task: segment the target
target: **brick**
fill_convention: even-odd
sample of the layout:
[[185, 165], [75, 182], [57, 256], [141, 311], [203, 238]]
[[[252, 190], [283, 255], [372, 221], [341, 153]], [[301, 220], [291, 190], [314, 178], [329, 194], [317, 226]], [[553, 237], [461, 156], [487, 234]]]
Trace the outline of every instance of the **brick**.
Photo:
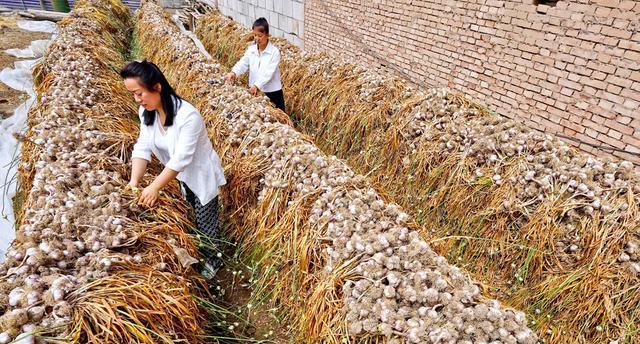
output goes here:
[[585, 119], [582, 122], [585, 126], [586, 127], [590, 128], [598, 133], [594, 138], [598, 138], [601, 134], [606, 134], [606, 133], [609, 129], [601, 123], [599, 123]]
[[566, 68], [567, 64], [567, 63], [561, 61], [557, 61], [556, 59], [554, 66], [559, 69], [562, 70]]
[[596, 71], [591, 75], [593, 79], [600, 80], [600, 81], [605, 80], [605, 79], [607, 76], [608, 75], [600, 71]]
[[594, 88], [603, 90], [606, 89], [607, 85], [604, 81], [591, 79], [587, 78], [583, 78], [582, 81], [584, 84], [590, 86]]
[[558, 54], [560, 61], [568, 63], [574, 63], [574, 62], [576, 59], [576, 57], [572, 55], [561, 53], [562, 54]]
[[623, 106], [627, 108], [632, 110], [636, 110], [640, 109], [640, 100], [636, 100], [628, 99], [624, 101]]
[[[547, 105], [546, 105], [542, 103], [536, 103], [535, 106], [536, 108], [541, 110], [544, 111], [547, 109]], [[547, 127], [551, 127], [551, 125], [547, 125]], [[559, 126], [555, 125], [555, 127], [559, 128]]]
[[616, 121], [622, 124], [627, 125], [631, 123], [632, 119], [631, 117], [621, 116], [620, 115], [616, 117]]
[[608, 64], [600, 64], [597, 66], [597, 70], [606, 74], [612, 74], [615, 72], [616, 68], [614, 65]]
[[561, 90], [561, 94], [568, 96], [572, 96], [574, 92], [572, 89], [565, 87], [564, 86]]
[[611, 13], [611, 8], [607, 7], [598, 7], [595, 12], [595, 15], [601, 17], [608, 17]]
[[587, 85], [586, 84], [583, 88], [583, 93], [587, 95], [594, 96], [597, 94], [598, 90], [594, 88]]
[[598, 61], [605, 63], [609, 63], [611, 60], [611, 55], [604, 53], [598, 53], [597, 57]]
[[637, 116], [637, 109], [630, 109], [621, 105], [617, 104], [614, 106], [614, 110], [616, 114], [621, 115], [626, 117], [630, 117]]
[[560, 124], [566, 128], [568, 128], [575, 132], [576, 133], [584, 133], [585, 129], [584, 127], [578, 124], [565, 119], [561, 119]]
[[[630, 23], [628, 20], [624, 19], [615, 19], [613, 22], [612, 26], [619, 29], [624, 29], [628, 28]], [[615, 12], [614, 15], [616, 17], [618, 16], [615, 14], [621, 14], [620, 10], [618, 9], [614, 9]]]
[[633, 138], [632, 136], [625, 136], [622, 138], [622, 142], [630, 146], [640, 147], [640, 139]]
[[625, 152], [626, 151], [634, 154], [629, 154], [622, 152], [613, 152], [612, 154], [620, 159], [630, 161], [635, 163], [635, 171], [638, 171], [638, 166], [640, 162], [640, 159], [638, 158], [638, 154], [640, 154], [640, 149], [639, 149], [635, 147], [629, 146], [625, 148]]
[[623, 56], [628, 59], [636, 61], [640, 60], [640, 52], [631, 50], [626, 50]]
[[[595, 139], [598, 135], [599, 133], [596, 131], [590, 128], [586, 128], [585, 127], [584, 132], [588, 138]], [[592, 143], [597, 143], [597, 141], [593, 140], [592, 139]], [[587, 141], [588, 140], [582, 139], [583, 141]]]
[[586, 66], [588, 61], [585, 59], [578, 57], [576, 57], [574, 61], [574, 64], [578, 66]]
[[[637, 3], [637, 1], [632, 1], [626, 0], [628, 1], [621, 1], [618, 7], [621, 11], [631, 11]], [[638, 10], [640, 10], [640, 8], [635, 8]]]
[[604, 124], [606, 127], [621, 133], [621, 134], [628, 135], [632, 135], [634, 131], [634, 128], [629, 126], [618, 122], [614, 120], [606, 120]]
[[614, 139], [619, 140], [623, 137], [623, 134], [615, 130], [611, 129], [607, 132], [607, 136], [608, 136]]
[[576, 82], [580, 81], [582, 77], [579, 75], [575, 73], [569, 73], [568, 78], [570, 80], [574, 82]]
[[582, 101], [577, 101], [575, 105], [576, 107], [583, 110], [587, 110], [589, 108], [590, 104], [586, 102]]
[[630, 78], [632, 71], [628, 69], [624, 68], [617, 68], [615, 74], [617, 76], [621, 78]]
[[622, 90], [622, 88], [618, 86], [611, 84], [609, 84], [606, 89], [607, 91], [608, 92], [609, 92], [616, 95], [620, 94], [620, 93]]
[[630, 39], [633, 33], [630, 31], [619, 29], [612, 27], [603, 27], [601, 31], [604, 34], [612, 37], [626, 39]]
[[596, 4], [603, 6], [610, 7], [616, 7], [620, 5], [620, 0], [594, 0], [593, 2]]
[[574, 70], [574, 72], [582, 76], [591, 76], [591, 75], [593, 72], [593, 70], [584, 66], [576, 66]]
[[[571, 30], [567, 31], [566, 35], [572, 37], [576, 37], [581, 40], [591, 41], [594, 42], [598, 42], [601, 35], [598, 34], [598, 32], [586, 31], [574, 30]], [[598, 31], [600, 31], [602, 27], [598, 25]]]
[[[614, 106], [614, 105], [615, 104], [610, 101], [603, 99], [601, 99], [597, 105], [606, 110], [613, 110]], [[599, 116], [596, 115], [592, 116], [592, 119], [596, 117], [601, 117]]]
[[609, 75], [606, 79], [607, 82], [612, 83], [619, 86], [624, 88], [631, 87], [632, 85], [632, 81], [628, 79], [624, 79], [613, 75]]
[[[563, 131], [563, 127], [557, 123], [556, 123], [545, 118], [542, 118], [540, 122], [546, 129], [551, 131], [554, 132], [561, 132]], [[546, 109], [540, 109], [544, 111]], [[541, 106], [546, 108], [546, 106]]]
[[573, 89], [578, 91], [582, 90], [582, 85], [578, 83], [571, 81], [567, 79], [560, 79], [558, 83], [558, 85]]
[[588, 60], [597, 58], [597, 52], [593, 51], [594, 50], [589, 50], [578, 48], [574, 48], [572, 49], [571, 50], [571, 54]]
[[625, 144], [619, 140], [615, 139], [603, 134], [601, 134], [595, 139], [599, 140], [604, 143], [616, 148], [623, 149], [625, 146]]
[[603, 98], [615, 104], [623, 104], [625, 100], [624, 98], [614, 94], [613, 93], [605, 92]]
[[640, 51], [640, 42], [629, 40], [620, 40], [619, 44], [618, 42], [618, 47], [622, 49], [632, 50], [636, 51]]
[[568, 104], [560, 101], [557, 101], [556, 103], [556, 107], [561, 110], [564, 111], [566, 111], [568, 106], [566, 105]]

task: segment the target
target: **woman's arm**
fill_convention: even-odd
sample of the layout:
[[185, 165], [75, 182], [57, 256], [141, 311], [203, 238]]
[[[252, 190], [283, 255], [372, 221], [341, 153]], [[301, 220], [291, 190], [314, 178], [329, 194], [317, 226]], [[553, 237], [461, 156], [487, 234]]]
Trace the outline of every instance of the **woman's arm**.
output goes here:
[[130, 188], [137, 187], [140, 181], [144, 175], [149, 161], [151, 160], [151, 139], [148, 134], [148, 128], [144, 127], [143, 118], [142, 119], [143, 108], [138, 112], [141, 120], [139, 137], [133, 149], [131, 158], [132, 162], [132, 168], [130, 181], [126, 188]]
[[243, 56], [233, 67], [231, 71], [227, 76], [228, 79], [232, 73], [233, 74], [233, 78], [238, 77], [239, 77], [245, 73], [249, 68], [250, 64], [250, 56], [249, 49], [250, 51], [249, 47], [245, 52]]
[[130, 181], [126, 187], [126, 189], [137, 188], [141, 179], [144, 176], [148, 162], [147, 160], [140, 158], [132, 158], [132, 168]]

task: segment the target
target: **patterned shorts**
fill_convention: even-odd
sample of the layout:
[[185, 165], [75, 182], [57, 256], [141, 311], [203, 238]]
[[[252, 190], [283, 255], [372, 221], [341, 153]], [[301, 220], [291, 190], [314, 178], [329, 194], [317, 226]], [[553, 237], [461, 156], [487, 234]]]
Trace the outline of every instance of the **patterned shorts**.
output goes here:
[[184, 182], [180, 182], [185, 199], [192, 205], [195, 213], [196, 226], [199, 232], [205, 236], [202, 240], [204, 244], [201, 251], [207, 260], [215, 260], [217, 252], [216, 249], [219, 245], [217, 244], [219, 228], [220, 227], [218, 213], [219, 212], [218, 197], [215, 198], [205, 205], [202, 205], [200, 201]]

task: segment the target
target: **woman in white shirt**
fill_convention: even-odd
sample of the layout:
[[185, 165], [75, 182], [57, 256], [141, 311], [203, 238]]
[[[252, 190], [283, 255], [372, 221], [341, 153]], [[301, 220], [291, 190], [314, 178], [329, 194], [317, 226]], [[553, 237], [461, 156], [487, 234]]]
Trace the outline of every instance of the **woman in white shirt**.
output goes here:
[[226, 75], [225, 79], [229, 81], [234, 80], [249, 70], [249, 92], [253, 95], [257, 95], [259, 90], [263, 92], [274, 104], [279, 109], [285, 112], [285, 104], [281, 81], [281, 77], [279, 68], [280, 56], [280, 50], [269, 41], [269, 24], [265, 18], [259, 18], [254, 22], [252, 27], [254, 35], [255, 44], [250, 45], [241, 59], [236, 63], [231, 72]]
[[[140, 104], [139, 113], [141, 124], [139, 137], [133, 149], [131, 178], [126, 188], [137, 188], [144, 174], [152, 152], [165, 167], [152, 183], [144, 188], [139, 199], [139, 204], [149, 207], [154, 205], [162, 189], [175, 178], [179, 181], [184, 197], [194, 208], [197, 228], [211, 239], [215, 240], [219, 229], [218, 214], [218, 201], [219, 187], [226, 184], [220, 159], [214, 150], [208, 137], [204, 122], [198, 110], [192, 105], [179, 97], [156, 65], [147, 61], [135, 61], [127, 64], [120, 72], [126, 87], [133, 95], [136, 102]], [[219, 265], [214, 252], [210, 249], [203, 252], [207, 262], [206, 268], [214, 270]]]

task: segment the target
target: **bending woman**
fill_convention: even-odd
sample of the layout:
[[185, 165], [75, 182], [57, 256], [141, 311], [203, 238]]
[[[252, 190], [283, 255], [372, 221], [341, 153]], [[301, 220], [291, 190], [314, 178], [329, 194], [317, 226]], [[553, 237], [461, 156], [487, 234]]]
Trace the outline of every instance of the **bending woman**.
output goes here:
[[[147, 61], [139, 62], [135, 61], [127, 64], [120, 72], [126, 87], [132, 94], [136, 102], [140, 104], [139, 113], [141, 125], [139, 138], [133, 149], [131, 179], [126, 188], [137, 188], [144, 174], [152, 152], [165, 167], [162, 172], [141, 193], [139, 203], [144, 206], [151, 207], [155, 204], [161, 190], [175, 178], [179, 181], [184, 196], [194, 209], [198, 230], [208, 236], [212, 241], [216, 239], [219, 230], [218, 207], [219, 187], [226, 184], [220, 159], [214, 150], [208, 137], [204, 122], [198, 110], [192, 105], [179, 97], [156, 65]], [[205, 270], [215, 271], [219, 264], [212, 249], [207, 249], [203, 252], [206, 261]]]

